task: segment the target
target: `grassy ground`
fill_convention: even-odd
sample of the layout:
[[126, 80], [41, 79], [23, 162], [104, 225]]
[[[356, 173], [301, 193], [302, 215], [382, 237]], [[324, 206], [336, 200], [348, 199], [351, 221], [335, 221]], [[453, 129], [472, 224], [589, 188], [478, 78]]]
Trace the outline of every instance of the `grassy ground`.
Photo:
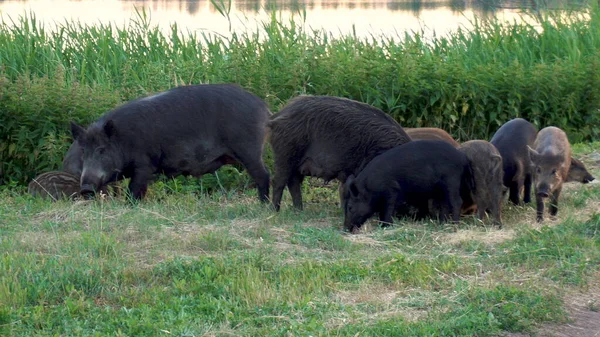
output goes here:
[[[13, 336], [93, 336], [289, 336], [490, 336], [513, 332], [530, 332], [545, 322], [561, 323], [569, 320], [563, 305], [570, 295], [594, 285], [600, 274], [600, 184], [569, 184], [561, 201], [558, 219], [537, 225], [533, 206], [504, 208], [505, 228], [500, 231], [466, 216], [459, 225], [441, 225], [431, 222], [397, 221], [397, 226], [383, 231], [372, 223], [357, 236], [341, 232], [342, 215], [336, 200], [336, 186], [322, 187], [314, 180], [305, 186], [306, 210], [298, 213], [291, 208], [289, 197], [278, 214], [258, 202], [253, 191], [229, 191], [203, 195], [172, 193], [161, 184], [154, 184], [148, 199], [134, 206], [119, 198], [54, 203], [33, 199], [15, 190], [4, 190], [0, 196], [0, 335]], [[600, 177], [600, 143], [575, 147], [596, 177]], [[589, 310], [598, 310], [599, 303], [588, 303]]]

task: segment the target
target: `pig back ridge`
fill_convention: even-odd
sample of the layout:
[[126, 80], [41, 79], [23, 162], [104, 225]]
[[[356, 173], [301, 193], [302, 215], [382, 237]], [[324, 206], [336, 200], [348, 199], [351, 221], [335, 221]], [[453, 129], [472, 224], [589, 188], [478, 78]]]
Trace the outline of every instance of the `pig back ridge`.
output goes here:
[[[107, 113], [89, 127], [101, 128], [107, 120], [112, 120], [118, 127], [119, 131], [126, 135], [125, 139], [142, 139], [146, 135], [154, 137], [160, 134], [164, 141], [177, 141], [188, 138], [197, 138], [199, 134], [208, 134], [224, 141], [233, 135], [246, 135], [249, 127], [252, 130], [263, 130], [270, 115], [268, 107], [263, 100], [239, 86], [234, 84], [201, 84], [176, 87], [167, 91], [128, 102]], [[151, 142], [155, 142], [157, 138], [153, 138]]]
[[[388, 149], [409, 142], [410, 138], [399, 124], [392, 118], [379, 109], [367, 104], [344, 98], [325, 96], [298, 96], [290, 101], [278, 114], [274, 115], [268, 125], [271, 142], [275, 152], [302, 154], [311, 146], [319, 146], [316, 144], [336, 144], [338, 154], [348, 155], [362, 161], [355, 169], [361, 168], [373, 158]], [[348, 163], [357, 163], [348, 159]]]

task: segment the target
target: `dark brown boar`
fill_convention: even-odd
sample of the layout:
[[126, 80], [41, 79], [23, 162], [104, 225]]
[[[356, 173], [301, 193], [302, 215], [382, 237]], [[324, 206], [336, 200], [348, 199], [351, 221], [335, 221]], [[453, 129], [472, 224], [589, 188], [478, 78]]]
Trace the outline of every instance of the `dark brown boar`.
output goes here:
[[403, 128], [412, 140], [439, 140], [447, 142], [452, 145], [457, 149], [460, 145], [452, 136], [445, 131], [439, 128]]
[[35, 197], [50, 198], [54, 201], [64, 198], [72, 199], [79, 196], [80, 182], [78, 177], [69, 173], [61, 171], [50, 171], [42, 174], [33, 179], [28, 186], [28, 192]]
[[471, 140], [460, 145], [459, 150], [465, 154], [471, 165], [473, 172], [475, 184], [475, 188], [472, 194], [472, 203], [467, 202], [463, 203], [463, 209], [468, 209], [472, 207], [474, 202], [477, 208], [479, 219], [484, 220], [487, 210], [491, 213], [495, 224], [500, 228], [502, 227], [501, 212], [501, 207], [502, 197], [504, 189], [503, 180], [504, 175], [501, 155], [495, 147], [489, 142], [482, 140]]
[[273, 183], [273, 204], [276, 210], [280, 210], [280, 204], [284, 188], [288, 186], [295, 207], [302, 210], [301, 184], [305, 176], [316, 176], [328, 181], [336, 179], [343, 183], [349, 175], [356, 174], [373, 158], [386, 150], [410, 141], [410, 137], [396, 121], [382, 111], [370, 105], [348, 99], [328, 96], [300, 96], [291, 100], [268, 124], [270, 139], [275, 161], [275, 177]]
[[571, 164], [571, 148], [567, 136], [564, 131], [556, 127], [551, 126], [541, 129], [536, 138], [533, 149], [529, 146], [529, 154], [534, 167], [534, 183], [536, 196], [537, 212], [537, 222], [543, 221], [544, 203], [544, 198], [550, 198], [550, 203], [549, 207], [551, 216], [556, 216], [558, 209], [558, 201], [562, 188], [563, 183], [567, 181], [569, 169]]
[[568, 174], [567, 181], [565, 182], [578, 182], [586, 184], [596, 179], [592, 175], [586, 168], [583, 162], [571, 156], [571, 163]]
[[523, 202], [528, 204], [531, 200], [532, 171], [530, 158], [528, 152], [528, 146], [533, 146], [537, 132], [537, 128], [531, 123], [521, 118], [516, 118], [505, 123], [499, 128], [490, 141], [497, 149], [502, 156], [504, 176], [503, 180], [504, 184], [509, 190], [509, 200], [516, 205], [520, 205], [520, 192], [523, 187], [524, 190]]

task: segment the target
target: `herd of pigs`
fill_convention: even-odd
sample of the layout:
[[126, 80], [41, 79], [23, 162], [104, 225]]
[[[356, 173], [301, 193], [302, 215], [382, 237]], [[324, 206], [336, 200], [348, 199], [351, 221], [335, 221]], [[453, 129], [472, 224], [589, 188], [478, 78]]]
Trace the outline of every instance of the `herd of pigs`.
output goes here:
[[501, 208], [503, 197], [508, 193], [512, 204], [529, 203], [534, 185], [538, 222], [544, 219], [544, 199], [549, 199], [549, 214], [557, 215], [559, 198], [564, 181], [587, 183], [594, 179], [581, 162], [572, 157], [569, 141], [561, 129], [550, 126], [538, 131], [534, 125], [521, 118], [510, 120], [500, 127], [490, 141], [472, 140], [460, 144], [444, 131], [436, 128], [403, 128], [391, 117], [373, 106], [348, 99], [329, 96], [299, 96], [291, 99], [281, 111], [272, 116], [264, 100], [232, 83], [183, 86], [129, 102], [107, 113], [86, 128], [71, 122], [71, 131], [74, 141], [64, 158], [62, 170], [41, 174], [28, 185], [30, 194], [57, 199], [63, 197], [92, 197], [96, 192], [107, 191], [108, 184], [124, 178], [130, 178], [128, 189], [132, 198], [143, 199], [149, 183], [156, 174], [200, 176], [215, 171], [224, 164], [242, 164], [256, 184], [260, 201], [268, 202], [270, 175], [262, 159], [265, 140], [270, 142], [275, 162], [271, 201], [275, 210], [279, 212], [283, 191], [287, 185], [294, 207], [302, 209], [302, 181], [307, 176], [340, 181], [340, 198], [344, 213], [344, 228], [354, 233], [376, 212], [383, 227], [392, 224], [392, 216], [431, 217], [444, 221], [459, 221], [461, 214], [476, 212], [480, 219], [485, 220], [488, 212], [494, 224], [502, 227]]

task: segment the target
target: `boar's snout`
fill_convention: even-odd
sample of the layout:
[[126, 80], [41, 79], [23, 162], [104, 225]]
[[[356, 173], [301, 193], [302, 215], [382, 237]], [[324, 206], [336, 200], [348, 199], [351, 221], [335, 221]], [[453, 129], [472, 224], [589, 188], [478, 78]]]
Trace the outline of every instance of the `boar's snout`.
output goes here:
[[583, 183], [585, 184], [589, 183], [595, 180], [595, 178], [593, 176], [589, 175], [585, 177], [584, 176]]
[[548, 191], [538, 191], [537, 194], [540, 197], [544, 198], [548, 198], [549, 196], [549, 195]]
[[80, 189], [80, 193], [83, 197], [88, 198], [92, 197], [96, 192], [96, 189], [94, 185], [92, 184], [82, 184]]

